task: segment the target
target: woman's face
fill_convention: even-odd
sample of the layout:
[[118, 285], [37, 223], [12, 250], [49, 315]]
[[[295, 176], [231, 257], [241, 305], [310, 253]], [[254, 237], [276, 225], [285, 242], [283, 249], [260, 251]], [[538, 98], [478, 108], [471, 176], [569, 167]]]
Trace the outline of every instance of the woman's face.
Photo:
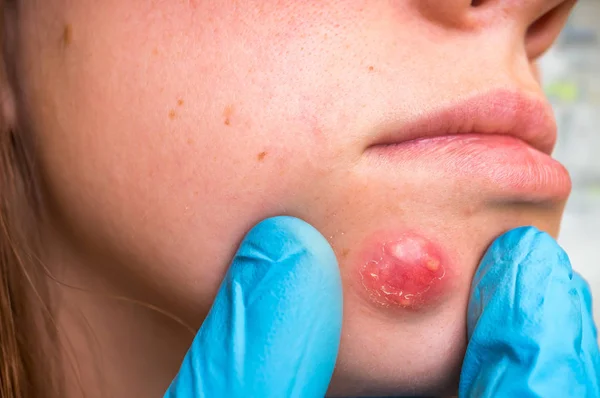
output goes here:
[[[342, 343], [331, 392], [347, 394], [366, 392], [383, 394], [409, 387], [414, 392], [440, 392], [454, 383], [465, 347], [465, 316], [471, 277], [484, 250], [494, 237], [513, 227], [532, 224], [556, 236], [570, 184], [564, 170], [545, 155], [553, 144], [555, 128], [532, 63], [552, 42], [574, 1], [548, 0], [481, 0], [472, 5], [466, 0], [331, 1], [71, 0], [22, 1], [15, 17], [16, 106], [20, 131], [34, 137], [43, 190], [55, 231], [85, 265], [125, 292], [134, 292], [197, 326], [201, 324], [239, 242], [251, 226], [266, 217], [287, 214], [307, 220], [327, 238], [337, 254], [344, 284], [345, 313]], [[363, 288], [366, 257], [409, 230], [425, 238], [443, 251], [445, 283], [443, 295], [414, 307], [377, 300]]]

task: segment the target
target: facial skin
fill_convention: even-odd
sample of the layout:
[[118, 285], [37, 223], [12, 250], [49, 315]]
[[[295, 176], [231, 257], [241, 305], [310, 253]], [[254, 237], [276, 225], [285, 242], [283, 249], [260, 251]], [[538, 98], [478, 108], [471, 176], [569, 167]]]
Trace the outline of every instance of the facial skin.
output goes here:
[[[56, 286], [57, 319], [70, 354], [63, 354], [71, 394], [78, 395], [77, 378], [93, 397], [100, 390], [115, 396], [159, 396], [167, 387], [193, 337], [179, 324], [144, 307], [110, 297], [127, 297], [159, 308], [199, 328], [240, 240], [250, 227], [265, 217], [286, 214], [306, 219], [328, 238], [338, 257], [344, 283], [344, 328], [338, 363], [330, 389], [331, 394], [445, 394], [454, 388], [466, 342], [465, 315], [471, 277], [484, 250], [497, 235], [513, 227], [532, 224], [557, 236], [566, 194], [550, 194], [540, 199], [505, 195], [492, 181], [472, 180], [440, 173], [430, 162], [417, 160], [401, 165], [374, 161], [368, 149], [380, 133], [460, 99], [500, 88], [539, 99], [543, 95], [532, 63], [552, 43], [574, 2], [555, 0], [481, 0], [474, 8], [466, 0], [330, 1], [272, 1], [24, 0], [7, 12], [13, 51], [8, 61], [16, 71], [12, 82], [18, 130], [34, 139], [48, 219], [41, 229], [47, 246], [43, 258], [58, 280], [89, 292]], [[361, 293], [354, 266], [366, 238], [383, 230], [403, 230], [409, 228], [441, 244], [455, 265], [452, 287], [441, 302], [425, 310], [407, 311], [378, 307]], [[554, 8], [546, 23], [531, 26]], [[81, 370], [71, 371], [68, 362], [79, 362]]]

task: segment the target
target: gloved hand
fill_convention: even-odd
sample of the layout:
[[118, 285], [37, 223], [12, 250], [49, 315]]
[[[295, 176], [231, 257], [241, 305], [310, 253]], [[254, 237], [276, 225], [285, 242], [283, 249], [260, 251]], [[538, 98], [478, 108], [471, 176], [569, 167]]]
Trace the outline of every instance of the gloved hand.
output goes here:
[[[341, 284], [336, 261], [329, 245], [319, 233], [302, 221], [287, 217], [277, 217], [261, 223], [249, 233], [237, 254], [208, 316], [185, 359], [179, 374], [165, 395], [172, 398], [221, 397], [322, 397], [327, 389], [337, 354], [341, 325]], [[527, 226], [508, 232], [494, 242], [483, 259], [473, 281], [468, 313], [469, 343], [462, 370], [459, 397], [600, 397], [600, 355], [597, 342], [597, 332], [592, 319], [589, 286], [572, 270], [567, 256], [551, 237]]]
[[468, 310], [468, 325], [469, 342], [461, 374], [459, 397], [520, 397], [557, 397], [600, 398], [600, 356], [597, 340], [597, 332], [592, 319], [591, 298], [588, 285], [572, 270], [568, 257], [550, 236], [531, 227], [524, 227], [510, 231], [496, 240], [485, 255], [472, 283], [472, 292]]
[[212, 308], [185, 358], [181, 368], [165, 395], [170, 398], [301, 397], [323, 397], [328, 387], [336, 359], [340, 338], [342, 318], [342, 295], [341, 280], [335, 255], [325, 238], [312, 227], [300, 220], [289, 217], [276, 217], [261, 222], [248, 233], [240, 247], [221, 286]]

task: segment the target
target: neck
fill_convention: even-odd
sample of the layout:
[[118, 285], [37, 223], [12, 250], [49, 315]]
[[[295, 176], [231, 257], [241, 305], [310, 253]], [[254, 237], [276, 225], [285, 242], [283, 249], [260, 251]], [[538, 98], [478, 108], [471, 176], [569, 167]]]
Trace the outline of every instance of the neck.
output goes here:
[[150, 305], [144, 305], [139, 292], [144, 290], [129, 283], [122, 283], [118, 275], [109, 275], [104, 270], [115, 270], [114, 266], [105, 266], [110, 259], [97, 257], [76, 249], [81, 245], [74, 244], [62, 234], [53, 231], [43, 235], [43, 260], [55, 280], [51, 280], [49, 289], [54, 305], [53, 314], [58, 332], [58, 344], [54, 345], [58, 350], [66, 397], [151, 396], [162, 396], [176, 373], [193, 336], [187, 328]]

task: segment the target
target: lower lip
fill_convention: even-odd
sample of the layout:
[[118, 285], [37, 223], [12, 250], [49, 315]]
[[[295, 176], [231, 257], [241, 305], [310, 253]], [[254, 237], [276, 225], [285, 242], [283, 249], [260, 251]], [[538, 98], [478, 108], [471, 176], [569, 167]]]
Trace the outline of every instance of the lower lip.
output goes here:
[[446, 177], [465, 179], [473, 183], [483, 182], [485, 186], [518, 199], [526, 195], [528, 200], [566, 199], [571, 191], [571, 179], [566, 169], [557, 161], [546, 154], [537, 150], [520, 140], [509, 136], [466, 134], [460, 135], [426, 138], [399, 143], [373, 146], [368, 149], [377, 159], [397, 168], [399, 164], [406, 165], [416, 163], [421, 171], [425, 167], [428, 172], [428, 177], [432, 177], [431, 172], [440, 174]]

